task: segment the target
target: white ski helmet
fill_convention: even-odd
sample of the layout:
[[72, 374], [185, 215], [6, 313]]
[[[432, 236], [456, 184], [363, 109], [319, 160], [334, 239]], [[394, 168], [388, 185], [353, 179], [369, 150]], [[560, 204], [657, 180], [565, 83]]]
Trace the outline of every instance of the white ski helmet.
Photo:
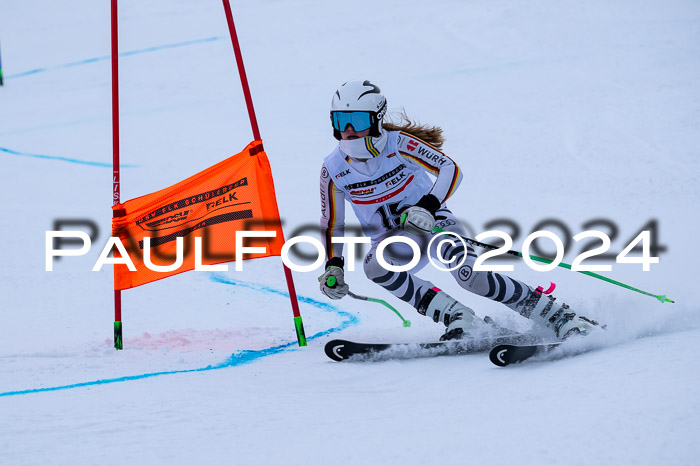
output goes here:
[[355, 80], [346, 82], [337, 89], [332, 98], [330, 116], [333, 127], [333, 134], [336, 139], [341, 140], [341, 132], [345, 130], [348, 124], [352, 124], [355, 131], [362, 131], [369, 128], [371, 137], [381, 137], [380, 129], [382, 120], [387, 110], [386, 99], [381, 92], [380, 88], [368, 80]]

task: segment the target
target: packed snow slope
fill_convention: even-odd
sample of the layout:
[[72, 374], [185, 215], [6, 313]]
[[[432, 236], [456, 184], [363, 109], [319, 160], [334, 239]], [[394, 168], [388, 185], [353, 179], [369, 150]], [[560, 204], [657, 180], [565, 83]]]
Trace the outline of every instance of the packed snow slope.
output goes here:
[[[333, 337], [380, 342], [437, 340], [442, 330], [354, 271], [346, 275], [354, 292], [388, 300], [414, 323], [408, 329], [384, 306], [347, 299], [331, 303], [318, 292], [318, 271], [294, 274], [309, 345], [298, 349], [279, 257], [246, 262], [243, 272], [188, 273], [123, 292], [124, 351], [112, 349], [112, 270], [90, 272], [110, 232], [112, 186], [109, 39], [109, 1], [0, 1], [0, 51], [5, 81], [0, 96], [0, 464], [358, 464], [576, 464], [587, 465], [698, 464], [700, 426], [700, 346], [697, 233], [700, 226], [700, 2], [606, 0], [313, 2], [241, 1], [232, 5], [264, 144], [270, 158], [286, 235], [318, 234], [318, 175], [322, 158], [335, 147], [327, 114], [335, 87], [350, 79], [365, 78], [380, 84], [392, 110], [444, 128], [446, 152], [463, 168], [464, 182], [448, 204], [474, 235], [493, 228], [511, 233], [516, 250], [531, 231], [546, 228], [570, 243], [565, 259], [569, 264], [583, 248], [572, 236], [590, 228], [612, 236], [609, 277], [676, 300], [672, 305], [568, 270], [537, 272], [520, 262], [510, 274], [536, 286], [557, 282], [556, 295], [581, 313], [607, 324], [608, 331], [595, 337], [598, 350], [554, 361], [531, 362], [502, 370], [490, 364], [485, 354], [369, 363], [334, 363], [323, 354], [323, 345]], [[122, 200], [130, 199], [169, 186], [243, 149], [252, 139], [221, 1], [123, 0], [119, 2], [120, 38]], [[87, 256], [57, 259], [53, 272], [45, 272], [45, 234], [59, 220], [94, 221], [96, 237]], [[477, 311], [525, 331], [530, 323], [498, 304], [463, 292], [450, 277], [431, 268], [422, 274]], [[641, 229], [651, 229], [660, 262], [644, 273], [640, 264], [614, 264], [615, 257]]]

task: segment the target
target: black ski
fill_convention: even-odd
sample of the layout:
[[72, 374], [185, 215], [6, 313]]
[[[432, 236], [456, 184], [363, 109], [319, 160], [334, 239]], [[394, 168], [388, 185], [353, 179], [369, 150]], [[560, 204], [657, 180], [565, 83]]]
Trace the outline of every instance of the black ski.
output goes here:
[[492, 348], [489, 354], [489, 358], [492, 363], [498, 366], [503, 367], [520, 362], [539, 354], [546, 354], [561, 344], [560, 341], [555, 343], [522, 345], [514, 344], [500, 344]]
[[324, 348], [325, 353], [331, 360], [340, 361], [350, 359], [367, 360], [402, 359], [441, 356], [475, 353], [487, 351], [495, 345], [508, 344], [529, 344], [538, 342], [532, 335], [510, 335], [477, 339], [466, 339], [441, 342], [419, 343], [361, 343], [338, 339], [329, 341]]

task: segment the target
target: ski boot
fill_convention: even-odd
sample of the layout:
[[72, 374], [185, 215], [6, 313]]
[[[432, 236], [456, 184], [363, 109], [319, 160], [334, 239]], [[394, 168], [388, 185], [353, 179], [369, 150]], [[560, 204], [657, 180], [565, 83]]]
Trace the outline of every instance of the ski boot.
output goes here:
[[597, 328], [601, 326], [594, 320], [578, 315], [570, 309], [568, 305], [564, 303], [560, 304], [556, 303], [556, 298], [535, 291], [531, 291], [525, 302], [520, 314], [526, 317], [545, 327], [550, 328], [558, 339], [563, 341], [573, 335], [588, 335]]
[[440, 337], [441, 341], [451, 340], [456, 339], [467, 338], [481, 326], [481, 322], [475, 315], [473, 310], [465, 306], [444, 292], [437, 288], [431, 288], [422, 299], [419, 305], [418, 312], [423, 315], [430, 317], [436, 322], [442, 322], [447, 328], [445, 334]]

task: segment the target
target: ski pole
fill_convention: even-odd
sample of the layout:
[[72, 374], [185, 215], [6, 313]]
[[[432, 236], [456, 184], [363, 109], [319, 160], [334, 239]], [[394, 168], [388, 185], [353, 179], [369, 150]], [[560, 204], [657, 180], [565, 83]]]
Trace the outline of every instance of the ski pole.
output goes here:
[[[394, 312], [402, 321], [404, 327], [411, 327], [411, 322], [403, 317], [400, 312], [391, 305], [385, 301], [381, 299], [358, 295], [348, 290], [348, 295], [355, 299], [365, 301], [374, 302], [382, 305], [388, 308]], [[335, 287], [337, 283], [337, 279], [333, 276], [329, 276], [326, 281], [326, 285], [331, 288]], [[319, 280], [323, 277], [319, 277]]]
[[[579, 273], [590, 276], [627, 289], [633, 291], [640, 293], [647, 296], [654, 297], [662, 303], [668, 302], [672, 303], [676, 302], [663, 295], [657, 295], [631, 286], [615, 280], [589, 271], [576, 271]], [[480, 242], [470, 238], [465, 237], [453, 232], [449, 232], [436, 227], [432, 230], [437, 233], [446, 233], [457, 236], [467, 243], [484, 249], [493, 250], [499, 249], [498, 247], [485, 243]], [[528, 255], [533, 260], [545, 263], [552, 263], [553, 260], [532, 255]], [[521, 252], [513, 250], [507, 250], [506, 254], [522, 258], [524, 256]], [[569, 269], [571, 270], [572, 266], [566, 263], [560, 262], [557, 266]]]
[[411, 327], [411, 322], [403, 317], [398, 310], [385, 301], [377, 298], [368, 297], [355, 294], [349, 290], [348, 294], [354, 299], [373, 302], [381, 304], [385, 306], [394, 312], [402, 321], [404, 327]]

